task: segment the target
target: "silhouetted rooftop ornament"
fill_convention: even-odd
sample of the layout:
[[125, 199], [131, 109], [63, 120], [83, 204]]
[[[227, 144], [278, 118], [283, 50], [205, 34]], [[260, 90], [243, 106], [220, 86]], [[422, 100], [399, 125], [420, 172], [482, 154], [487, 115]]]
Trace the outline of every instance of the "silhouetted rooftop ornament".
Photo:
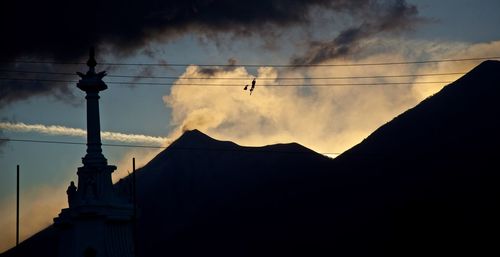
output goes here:
[[95, 51], [94, 47], [90, 47], [89, 52], [89, 58], [87, 62], [87, 66], [89, 67], [89, 72], [94, 72], [95, 74], [95, 67], [97, 64], [97, 63], [95, 59]]
[[67, 191], [66, 191], [68, 198], [69, 207], [73, 207], [75, 203], [77, 191], [77, 187], [75, 186], [74, 181], [71, 181], [69, 186], [68, 187]]
[[102, 78], [107, 75], [105, 70], [98, 73], [95, 72], [95, 67], [97, 63], [95, 59], [95, 51], [92, 46], [89, 51], [89, 58], [87, 62], [87, 65], [90, 69], [84, 74], [80, 72], [75, 73], [80, 76], [81, 80], [78, 82], [77, 87], [86, 92], [98, 92], [107, 89], [107, 85], [102, 81]]

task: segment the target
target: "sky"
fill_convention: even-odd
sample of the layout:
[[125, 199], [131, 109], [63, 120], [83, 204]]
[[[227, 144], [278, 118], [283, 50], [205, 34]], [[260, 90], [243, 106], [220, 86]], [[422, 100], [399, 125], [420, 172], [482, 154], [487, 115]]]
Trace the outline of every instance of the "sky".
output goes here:
[[[75, 82], [55, 82], [79, 79], [74, 72], [88, 70], [84, 64], [67, 64], [85, 62], [89, 46], [96, 46], [97, 71], [106, 70], [109, 75], [103, 79], [110, 87], [99, 95], [103, 143], [165, 147], [188, 129], [198, 129], [215, 138], [252, 146], [296, 142], [333, 158], [361, 141], [377, 128], [436, 92], [481, 62], [480, 60], [390, 65], [367, 65], [363, 64], [459, 59], [500, 56], [500, 1], [492, 0], [420, 0], [361, 0], [357, 1], [335, 0], [256, 0], [251, 2], [224, 0], [170, 1], [133, 1], [127, 6], [111, 0], [95, 6], [82, 3], [80, 9], [58, 1], [22, 1], [0, 8], [2, 29], [10, 36], [0, 51], [0, 138], [76, 142], [85, 142], [85, 110], [84, 93], [78, 90]], [[21, 166], [21, 240], [49, 225], [63, 207], [67, 207], [65, 191], [70, 181], [77, 179], [76, 172], [85, 153], [85, 145], [78, 145], [1, 141], [0, 150], [0, 252], [13, 246], [15, 241], [15, 181], [16, 164]], [[113, 177], [115, 181], [131, 170], [131, 158], [136, 156], [139, 166], [144, 165], [162, 149], [102, 146], [109, 163], [119, 166]], [[256, 77], [256, 87], [251, 95], [242, 88]], [[400, 76], [416, 74], [447, 74], [428, 76]], [[145, 63], [161, 65], [112, 65]], [[286, 65], [306, 65], [294, 68]]]

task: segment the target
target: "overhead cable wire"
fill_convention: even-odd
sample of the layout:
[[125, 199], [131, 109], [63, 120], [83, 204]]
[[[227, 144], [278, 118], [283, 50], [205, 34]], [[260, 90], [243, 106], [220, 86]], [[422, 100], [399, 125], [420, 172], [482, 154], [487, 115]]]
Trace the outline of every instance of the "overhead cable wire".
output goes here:
[[[191, 63], [193, 64], [183, 63], [129, 63], [107, 62], [99, 62], [98, 65], [117, 66], [150, 66], [173, 67], [185, 67], [189, 66], [212, 67], [271, 67], [284, 68], [288, 67], [292, 68], [303, 67], [344, 67], [367, 66], [377, 66], [400, 65], [423, 64], [431, 63], [454, 62], [475, 61], [493, 59], [500, 59], [500, 56], [491, 56], [487, 57], [474, 57], [468, 58], [446, 59], [419, 60], [415, 61], [387, 62], [359, 63], [350, 63], [328, 64], [199, 64]], [[21, 60], [8, 61], [0, 61], [0, 63], [13, 63], [36, 64], [70, 65], [83, 65], [87, 62], [68, 62], [52, 61], [30, 60]]]
[[[267, 87], [333, 87], [356, 86], [372, 86], [395, 85], [402, 85], [425, 84], [446, 84], [454, 82], [452, 81], [419, 81], [415, 82], [386, 82], [364, 83], [344, 83], [304, 84], [285, 84], [263, 85], [260, 86]], [[238, 84], [219, 84], [211, 83], [213, 84], [201, 83], [176, 83], [140, 82], [120, 82], [113, 81], [109, 82], [104, 82], [108, 84], [127, 85], [139, 85], [162, 86], [191, 86], [214, 87], [242, 87]], [[66, 83], [77, 83], [77, 80], [68, 80], [46, 79], [24, 78], [16, 78], [0, 77], [0, 80], [21, 81], [43, 82]]]
[[[260, 80], [302, 80], [311, 79], [315, 80], [338, 79], [366, 79], [389, 78], [419, 77], [440, 76], [459, 75], [463, 75], [467, 72], [451, 72], [447, 73], [433, 73], [411, 74], [387, 75], [359, 76], [346, 76], [324, 77], [289, 77], [267, 78], [257, 78]], [[110, 74], [105, 77], [127, 78], [148, 79], [155, 79], [198, 80], [248, 80], [250, 77], [217, 77], [213, 76], [209, 77], [192, 77], [170, 76], [152, 76], [130, 75], [116, 75]], [[76, 73], [64, 72], [60, 72], [19, 70], [12, 70], [0, 69], [0, 72], [11, 73], [36, 74], [58, 75], [69, 76], [76, 76]]]

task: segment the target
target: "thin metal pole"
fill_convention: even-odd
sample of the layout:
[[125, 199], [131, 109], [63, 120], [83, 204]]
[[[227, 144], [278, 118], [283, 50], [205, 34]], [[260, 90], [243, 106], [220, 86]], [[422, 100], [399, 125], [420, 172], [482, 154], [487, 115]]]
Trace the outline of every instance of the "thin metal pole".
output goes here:
[[19, 190], [20, 171], [20, 167], [21, 166], [17, 165], [17, 186], [16, 203], [16, 246], [19, 245]]
[[133, 194], [133, 228], [134, 246], [135, 256], [138, 257], [138, 242], [137, 223], [137, 205], [136, 186], [136, 175], [135, 158], [132, 159], [133, 170], [132, 174], [133, 184], [133, 190], [132, 188]]

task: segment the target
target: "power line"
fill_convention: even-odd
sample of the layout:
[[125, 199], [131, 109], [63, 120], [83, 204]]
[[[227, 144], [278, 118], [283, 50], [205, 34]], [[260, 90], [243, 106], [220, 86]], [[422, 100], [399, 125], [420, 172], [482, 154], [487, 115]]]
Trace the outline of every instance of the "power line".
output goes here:
[[[452, 81], [419, 81], [415, 82], [391, 82], [369, 83], [342, 83], [308, 84], [284, 84], [264, 85], [261, 86], [265, 87], [333, 87], [356, 86], [372, 86], [395, 85], [402, 85], [425, 84], [446, 84], [454, 82]], [[222, 84], [190, 83], [175, 83], [139, 82], [115, 82], [106, 82], [107, 84], [128, 85], [139, 85], [162, 86], [171, 86], [175, 85], [180, 86], [192, 86], [215, 87], [240, 87], [243, 85], [235, 84]], [[77, 80], [66, 80], [48, 79], [14, 78], [0, 77], [0, 80], [21, 81], [43, 82], [66, 83], [77, 83]]]
[[[176, 147], [175, 146], [167, 148], [170, 150], [199, 150], [231, 152], [261, 152], [284, 153], [310, 153], [315, 151], [285, 151], [271, 150], [259, 149], [261, 150], [253, 149], [248, 149], [252, 147], [246, 147], [242, 149], [213, 148], [205, 147]], [[38, 143], [58, 144], [69, 145], [86, 145], [86, 143], [80, 142], [61, 141], [43, 140], [21, 139], [4, 138], [0, 138], [0, 141], [13, 142]], [[109, 144], [103, 143], [102, 146], [115, 147], [140, 148], [165, 149], [166, 147], [161, 146], [141, 145], [119, 144]], [[338, 155], [342, 153], [336, 152], [323, 152], [319, 154], [327, 155], [332, 154]]]
[[[439, 76], [458, 75], [463, 75], [467, 72], [451, 72], [447, 73], [435, 73], [413, 74], [387, 75], [359, 76], [347, 76], [325, 77], [290, 77], [268, 78], [257, 78], [260, 80], [290, 80], [319, 79], [323, 80], [324, 79], [366, 79], [389, 78], [419, 77]], [[222, 80], [248, 80], [248, 77], [190, 77], [170, 76], [151, 76], [129, 75], [108, 75], [105, 77], [127, 78], [150, 79], [170, 79], [203, 80], [209, 80], [213, 79]], [[0, 72], [14, 73], [33, 74], [63, 75], [66, 76], [76, 76], [76, 73], [64, 72], [51, 72], [39, 71], [17, 70], [12, 70], [0, 69]]]
[[[385, 62], [363, 63], [354, 63], [332, 64], [236, 64], [198, 64], [176, 63], [127, 63], [105, 62], [98, 63], [101, 65], [116, 66], [149, 66], [172, 67], [185, 67], [195, 65], [193, 66], [208, 67], [269, 67], [284, 68], [288, 67], [292, 68], [305, 67], [344, 67], [367, 66], [401, 65], [434, 63], [451, 62], [476, 61], [481, 60], [496, 59], [500, 59], [500, 56], [491, 56], [489, 57], [476, 57], [468, 58], [446, 59], [423, 60], [400, 62]], [[14, 63], [37, 64], [71, 65], [83, 65], [87, 62], [70, 62], [48, 61], [26, 60], [15, 60], [13, 61], [4, 61], [0, 63]]]

